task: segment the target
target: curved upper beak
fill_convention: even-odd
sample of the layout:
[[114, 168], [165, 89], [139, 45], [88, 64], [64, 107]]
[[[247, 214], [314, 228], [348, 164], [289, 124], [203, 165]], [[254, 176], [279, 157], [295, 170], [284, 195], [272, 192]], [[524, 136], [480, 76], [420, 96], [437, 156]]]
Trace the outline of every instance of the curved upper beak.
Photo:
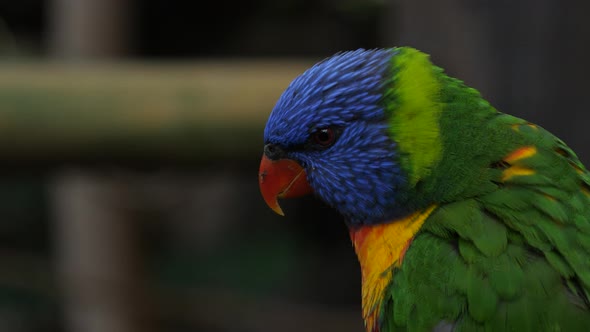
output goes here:
[[259, 183], [261, 192], [264, 199], [268, 206], [275, 212], [280, 215], [284, 214], [278, 203], [278, 198], [290, 198], [302, 196], [310, 193], [313, 191], [307, 180], [307, 176], [305, 170], [296, 161], [289, 159], [270, 160], [266, 155], [263, 155], [260, 166], [259, 173]]

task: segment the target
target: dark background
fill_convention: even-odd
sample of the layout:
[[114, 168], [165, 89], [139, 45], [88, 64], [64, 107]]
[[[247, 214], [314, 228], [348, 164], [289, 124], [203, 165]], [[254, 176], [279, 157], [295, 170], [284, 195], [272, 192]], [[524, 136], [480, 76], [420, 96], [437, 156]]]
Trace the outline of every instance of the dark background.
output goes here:
[[590, 24], [587, 19], [590, 5], [581, 1], [536, 0], [504, 1], [371, 0], [273, 1], [55, 0], [0, 1], [0, 175], [0, 331], [361, 331], [360, 302], [360, 271], [344, 225], [335, 213], [311, 197], [282, 203], [288, 217], [274, 216], [258, 194], [257, 175], [265, 119], [288, 82], [310, 64], [341, 50], [409, 45], [430, 53], [434, 62], [477, 89], [501, 111], [526, 118], [557, 134], [576, 151], [586, 165], [590, 164], [587, 101], [590, 71]]

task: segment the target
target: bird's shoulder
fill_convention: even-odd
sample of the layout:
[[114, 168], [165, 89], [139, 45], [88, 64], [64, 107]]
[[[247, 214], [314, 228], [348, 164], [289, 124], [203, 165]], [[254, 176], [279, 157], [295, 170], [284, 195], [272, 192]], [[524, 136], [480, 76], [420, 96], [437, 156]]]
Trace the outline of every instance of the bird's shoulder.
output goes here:
[[389, 290], [390, 298], [383, 310], [383, 331], [409, 330], [424, 331], [442, 327], [452, 330], [476, 330], [480, 329], [526, 331], [575, 331], [590, 326], [590, 217], [590, 175], [569, 147], [553, 135], [538, 126], [506, 116], [502, 121], [521, 138], [504, 154], [482, 171], [483, 176], [493, 184], [481, 193], [456, 201], [441, 203], [426, 221], [405, 255], [403, 263], [395, 272]]

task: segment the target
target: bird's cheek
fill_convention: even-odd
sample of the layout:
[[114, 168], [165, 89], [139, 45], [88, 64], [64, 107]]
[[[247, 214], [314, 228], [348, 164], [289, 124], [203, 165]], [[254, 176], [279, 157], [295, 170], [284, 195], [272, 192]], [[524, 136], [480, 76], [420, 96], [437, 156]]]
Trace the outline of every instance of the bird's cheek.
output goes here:
[[306, 195], [314, 192], [308, 182], [306, 173], [303, 167], [298, 163], [291, 159], [284, 159], [272, 160], [263, 155], [260, 166], [259, 173], [259, 183], [261, 192], [264, 199], [268, 206], [279, 215], [284, 215], [284, 214], [278, 203], [278, 198], [292, 198]]

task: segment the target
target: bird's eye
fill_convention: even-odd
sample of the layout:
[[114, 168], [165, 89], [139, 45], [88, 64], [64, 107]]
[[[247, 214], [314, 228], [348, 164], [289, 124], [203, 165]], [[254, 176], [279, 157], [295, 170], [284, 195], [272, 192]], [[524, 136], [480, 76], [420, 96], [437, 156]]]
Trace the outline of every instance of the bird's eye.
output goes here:
[[330, 146], [335, 142], [336, 136], [334, 129], [330, 128], [321, 128], [312, 133], [312, 138], [314, 143], [321, 147], [325, 148]]

